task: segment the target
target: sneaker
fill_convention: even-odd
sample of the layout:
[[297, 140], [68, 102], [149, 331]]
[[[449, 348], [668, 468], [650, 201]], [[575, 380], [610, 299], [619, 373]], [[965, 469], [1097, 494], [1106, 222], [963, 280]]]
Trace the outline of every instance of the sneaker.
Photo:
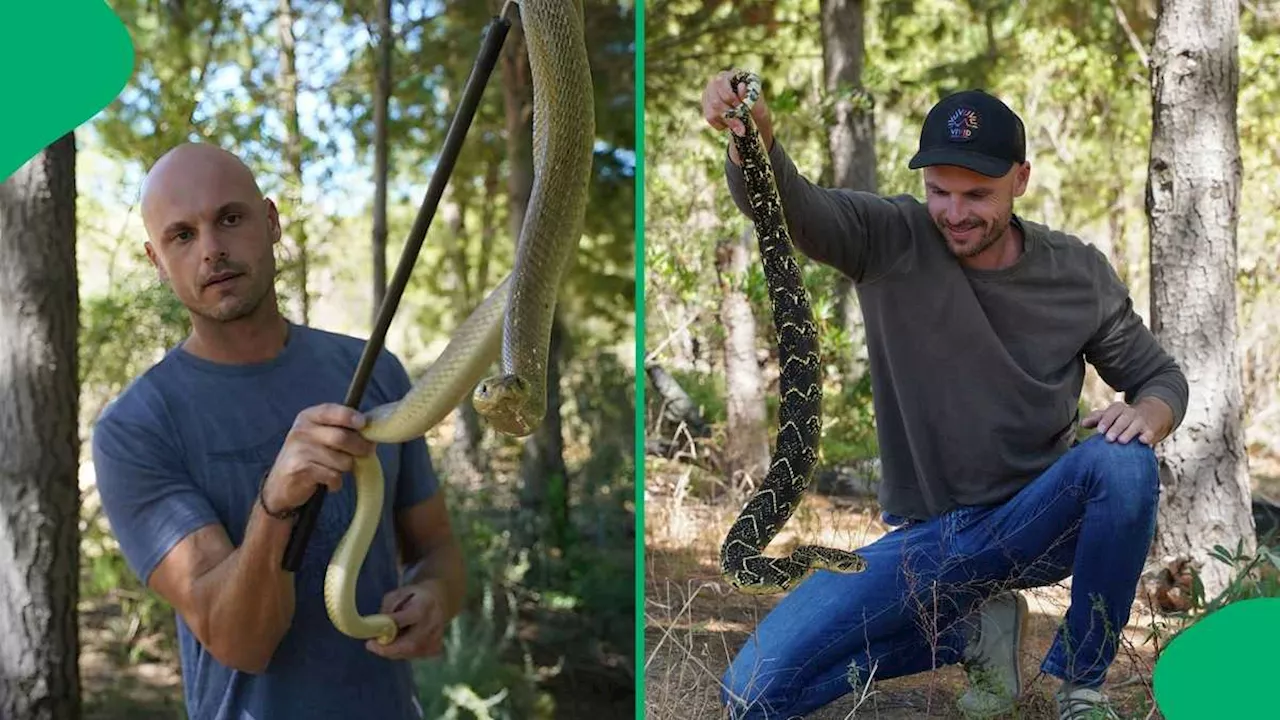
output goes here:
[[1110, 707], [1106, 697], [1098, 690], [1085, 687], [1076, 687], [1068, 689], [1066, 684], [1055, 693], [1055, 698], [1057, 702], [1059, 720], [1120, 720], [1119, 716]]
[[978, 609], [977, 639], [967, 644], [962, 661], [969, 684], [969, 690], [957, 700], [957, 705], [962, 714], [970, 718], [983, 718], [996, 716], [1011, 711], [1022, 692], [1022, 675], [1019, 664], [1025, 640], [1029, 612], [1026, 600], [1020, 593], [1011, 591], [998, 593], [990, 598]]

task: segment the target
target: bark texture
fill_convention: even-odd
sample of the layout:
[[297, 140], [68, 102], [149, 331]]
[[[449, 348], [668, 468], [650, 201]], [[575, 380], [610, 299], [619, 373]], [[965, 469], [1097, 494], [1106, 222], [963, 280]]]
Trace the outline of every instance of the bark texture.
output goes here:
[[49, 146], [0, 185], [0, 717], [9, 720], [73, 720], [80, 716], [77, 615], [79, 562], [78, 495], [78, 296], [75, 257], [75, 139], [70, 133]]
[[512, 25], [505, 40], [499, 62], [503, 88], [507, 147], [506, 157], [509, 164], [507, 169], [509, 209], [508, 219], [513, 243], [518, 238], [531, 192], [533, 180], [532, 155], [532, 84], [522, 26], [516, 13], [511, 13]]
[[1151, 235], [1151, 322], [1156, 336], [1183, 366], [1192, 394], [1182, 427], [1159, 447], [1163, 491], [1155, 549], [1157, 557], [1188, 556], [1201, 563], [1206, 595], [1210, 598], [1225, 586], [1229, 568], [1205, 557], [1215, 543], [1234, 549], [1240, 540], [1248, 550], [1254, 546], [1247, 464], [1242, 431], [1242, 388], [1236, 346], [1236, 231], [1242, 170], [1237, 133], [1238, 52], [1239, 6], [1234, 0], [1165, 0], [1161, 4], [1152, 54], [1153, 127], [1146, 202]]
[[725, 468], [735, 487], [742, 488], [747, 482], [754, 486], [763, 480], [770, 461], [767, 414], [762, 373], [757, 357], [756, 336], [757, 326], [750, 301], [743, 289], [746, 280], [750, 243], [754, 242], [754, 228], [748, 227], [739, 238], [722, 240], [716, 248], [716, 262], [721, 291], [720, 318], [722, 326], [726, 392], [726, 443]]
[[[874, 109], [871, 97], [862, 84], [864, 57], [865, 0], [822, 0], [821, 11], [825, 88], [832, 101], [834, 116], [829, 126], [828, 143], [832, 166], [834, 186], [868, 192], [877, 191]], [[863, 342], [861, 317], [852, 281], [841, 274], [836, 291], [836, 320], [856, 348]], [[852, 357], [838, 358], [838, 363], [847, 382], [858, 372]]]
[[[484, 484], [480, 447], [482, 428], [480, 419], [469, 396], [462, 399], [457, 407], [453, 431], [454, 438], [445, 454], [451, 484], [478, 489]], [[466, 203], [470, 198], [469, 194], [464, 194], [460, 186], [446, 189], [441, 208], [441, 217], [447, 229], [448, 250], [457, 284], [454, 293], [461, 312], [457, 315], [459, 321], [472, 311], [481, 298], [477, 298], [469, 279], [471, 274], [470, 262], [466, 252]]]

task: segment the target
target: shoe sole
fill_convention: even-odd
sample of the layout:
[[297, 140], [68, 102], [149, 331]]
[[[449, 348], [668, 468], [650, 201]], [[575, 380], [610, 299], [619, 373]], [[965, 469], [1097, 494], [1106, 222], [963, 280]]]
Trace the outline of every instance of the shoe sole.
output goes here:
[[1014, 663], [1016, 692], [1015, 693], [1015, 702], [1022, 697], [1024, 691], [1023, 676], [1021, 665], [1021, 659], [1024, 653], [1023, 645], [1029, 631], [1029, 606], [1024, 596], [1019, 591], [1012, 591], [1015, 598], [1016, 608], [1016, 614], [1020, 619], [1016, 624], [1014, 643], [1015, 651], [1015, 659]]

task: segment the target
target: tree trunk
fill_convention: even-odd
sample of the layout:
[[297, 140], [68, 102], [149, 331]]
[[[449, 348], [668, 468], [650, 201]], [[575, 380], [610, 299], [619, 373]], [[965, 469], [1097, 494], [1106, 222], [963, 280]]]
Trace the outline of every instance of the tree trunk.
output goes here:
[[[833, 100], [834, 118], [829, 129], [828, 140], [834, 186], [875, 193], [877, 186], [874, 111], [870, 95], [863, 87], [865, 7], [863, 0], [822, 0], [822, 31], [825, 89]], [[860, 313], [852, 280], [841, 274], [835, 290], [836, 321], [846, 333], [853, 348], [862, 343]], [[837, 359], [845, 382], [853, 382], [859, 370], [851, 354]]]
[[76, 607], [79, 598], [78, 461], [78, 296], [75, 257], [75, 138], [69, 132], [0, 184], [0, 719], [73, 719], [80, 717], [79, 642]]
[[393, 39], [391, 21], [391, 0], [378, 0], [378, 63], [375, 81], [374, 123], [375, 175], [375, 199], [373, 211], [373, 233], [372, 242], [373, 264], [373, 302], [371, 324], [375, 324], [379, 310], [385, 298], [387, 281], [387, 265], [386, 252], [388, 233], [387, 216], [388, 152], [388, 134], [387, 125], [391, 87], [391, 68]]
[[508, 171], [509, 226], [513, 243], [518, 239], [533, 183], [532, 152], [532, 93], [530, 72], [522, 27], [516, 13], [512, 13], [512, 26], [505, 41], [500, 60], [504, 99]]
[[494, 223], [496, 212], [496, 200], [499, 195], [499, 161], [491, 160], [487, 163], [485, 178], [485, 191], [483, 196], [480, 229], [481, 246], [478, 260], [474, 286], [483, 294], [490, 291], [490, 261], [494, 241], [497, 234]]
[[1132, 280], [1128, 265], [1128, 255], [1125, 234], [1126, 229], [1125, 220], [1127, 207], [1125, 201], [1125, 191], [1119, 179], [1112, 191], [1112, 201], [1108, 210], [1108, 234], [1109, 240], [1108, 257], [1122, 283], [1130, 287]]
[[569, 481], [567, 468], [563, 458], [564, 448], [560, 411], [561, 403], [560, 379], [565, 355], [565, 328], [558, 310], [552, 326], [547, 367], [547, 407], [546, 416], [536, 431], [524, 441], [524, 451], [521, 463], [521, 505], [527, 519], [535, 520], [534, 524], [553, 547], [565, 550], [568, 541], [569, 529]]
[[769, 464], [769, 442], [763, 377], [756, 353], [756, 324], [750, 301], [742, 288], [746, 278], [749, 249], [755, 231], [749, 227], [739, 238], [722, 240], [716, 247], [716, 263], [720, 281], [721, 296], [720, 319], [722, 324], [726, 387], [726, 409], [727, 415], [725, 467], [735, 488], [741, 488], [748, 482], [756, 486], [763, 479]]
[[1238, 202], [1242, 172], [1236, 123], [1238, 80], [1237, 46], [1239, 9], [1235, 0], [1165, 0], [1161, 5], [1152, 52], [1153, 127], [1146, 201], [1151, 237], [1151, 315], [1153, 331], [1167, 350], [1181, 362], [1193, 394], [1182, 427], [1160, 446], [1160, 472], [1164, 489], [1155, 548], [1156, 557], [1190, 557], [1201, 563], [1206, 598], [1224, 589], [1230, 569], [1205, 557], [1214, 544], [1254, 549], [1247, 462], [1242, 433], [1242, 391], [1236, 347], [1237, 325], [1235, 291]]
[[[480, 249], [474, 279], [467, 287], [474, 288], [474, 292], [468, 295], [467, 307], [475, 307], [490, 290], [490, 261], [494, 239], [497, 234], [493, 222], [499, 189], [498, 161], [491, 161], [487, 164], [485, 178], [485, 191], [481, 202], [480, 235]], [[469, 395], [459, 406], [454, 442], [459, 445], [459, 450], [475, 472], [482, 475], [488, 468], [487, 458], [482, 446], [484, 427]]]
[[308, 266], [305, 218], [302, 211], [303, 165], [302, 138], [297, 107], [299, 88], [296, 66], [296, 48], [292, 0], [279, 0], [278, 32], [281, 49], [280, 89], [281, 111], [286, 128], [285, 157], [289, 174], [285, 181], [286, 211], [282, 220], [291, 239], [297, 298], [291, 313], [298, 322], [306, 325], [309, 321], [309, 300], [307, 286]]
[[[441, 209], [441, 216], [447, 230], [449, 247], [448, 254], [457, 283], [456, 294], [457, 307], [463, 311], [457, 316], [461, 320], [470, 313], [482, 298], [472, 288], [470, 280], [471, 271], [466, 249], [467, 234], [465, 220], [467, 205], [470, 194], [463, 191], [461, 185], [446, 190]], [[469, 395], [457, 405], [453, 431], [453, 438], [446, 455], [451, 481], [464, 487], [479, 487], [483, 482], [483, 471], [480, 454], [481, 426], [479, 417]]]

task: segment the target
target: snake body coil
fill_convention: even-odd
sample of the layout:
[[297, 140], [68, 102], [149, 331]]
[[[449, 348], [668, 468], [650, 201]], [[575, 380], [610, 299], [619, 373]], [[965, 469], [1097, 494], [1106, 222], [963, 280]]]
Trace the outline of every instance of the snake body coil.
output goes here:
[[742, 122], [746, 130], [742, 136], [732, 135], [740, 159], [767, 284], [779, 350], [780, 376], [779, 430], [770, 466], [762, 485], [748, 501], [727, 534], [721, 549], [721, 571], [733, 587], [745, 593], [764, 594], [787, 591], [818, 568], [848, 573], [865, 570], [865, 560], [856, 553], [812, 545], [801, 546], [785, 557], [768, 557], [762, 553], [794, 511], [811, 481], [821, 429], [821, 372], [817, 328], [792, 246], [773, 171], [750, 110], [760, 93], [760, 78], [748, 73], [739, 73], [730, 80], [735, 91], [745, 82], [748, 97], [726, 115]]
[[[442, 354], [401, 400], [371, 409], [362, 436], [377, 443], [400, 443], [423, 435], [474, 390], [474, 407], [501, 433], [524, 436], [535, 430], [546, 411], [546, 372], [551, 326], [561, 278], [575, 251], [583, 229], [595, 131], [593, 90], [587, 57], [580, 0], [518, 0], [533, 83], [533, 185], [511, 274], [499, 284], [456, 330]], [[357, 496], [353, 519], [334, 552], [325, 576], [324, 601], [329, 617], [339, 631], [351, 637], [390, 643], [399, 630], [387, 614], [360, 615], [355, 604], [356, 580], [382, 514], [386, 483], [375, 453], [358, 461], [353, 472]], [[503, 375], [483, 378], [501, 352]]]

